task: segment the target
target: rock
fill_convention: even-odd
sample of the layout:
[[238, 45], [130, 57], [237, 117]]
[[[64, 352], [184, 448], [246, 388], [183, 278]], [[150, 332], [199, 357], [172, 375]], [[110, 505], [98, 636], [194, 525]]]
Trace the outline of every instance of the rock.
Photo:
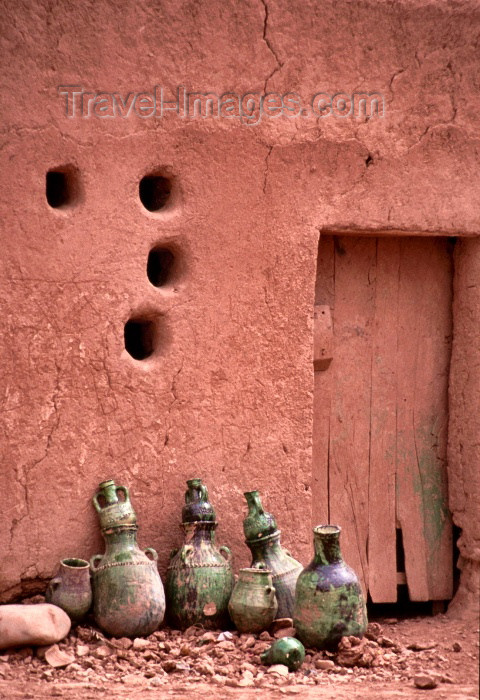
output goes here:
[[233, 633], [229, 631], [224, 631], [226, 632], [221, 632], [218, 636], [217, 640], [220, 642], [223, 641], [231, 641], [233, 638]]
[[379, 645], [385, 648], [391, 648], [395, 646], [395, 642], [389, 638], [387, 637], [381, 636], [376, 640]]
[[150, 646], [150, 642], [146, 639], [140, 638], [135, 638], [133, 642], [133, 649], [138, 651], [139, 650], [144, 650]]
[[230, 641], [220, 641], [216, 646], [217, 649], [222, 649], [228, 651], [232, 651], [236, 649], [234, 642]]
[[74, 662], [75, 658], [73, 654], [60, 650], [57, 644], [55, 644], [45, 651], [45, 659], [49, 665], [55, 668], [62, 668]]
[[274, 620], [270, 627], [270, 633], [274, 635], [280, 629], [293, 627], [293, 622], [292, 618], [279, 618]]
[[317, 659], [314, 663], [316, 669], [321, 670], [329, 670], [333, 669], [335, 665], [333, 661], [328, 659]]
[[104, 659], [109, 657], [115, 652], [109, 646], [105, 645], [101, 645], [95, 649], [93, 653], [94, 656], [99, 659]]
[[60, 608], [51, 604], [41, 603], [33, 605], [14, 604], [0, 606], [0, 649], [29, 645], [42, 646], [54, 644], [66, 637], [70, 630], [71, 624], [69, 616]]
[[438, 683], [437, 679], [429, 675], [425, 674], [419, 674], [413, 677], [414, 683], [417, 688], [422, 689], [433, 689], [437, 687]]
[[213, 665], [210, 661], [206, 660], [203, 662], [198, 666], [197, 665], [197, 670], [201, 675], [210, 676], [214, 676], [215, 674], [215, 670]]
[[245, 670], [242, 675], [241, 679], [238, 682], [238, 687], [251, 687], [255, 685], [253, 673], [249, 670]]
[[89, 654], [90, 650], [89, 646], [78, 643], [76, 647], [76, 655], [80, 657], [83, 657]]
[[296, 631], [294, 627], [289, 627], [287, 628], [282, 628], [276, 631], [274, 634], [275, 639], [279, 639], [285, 637], [294, 637], [296, 633]]
[[259, 640], [264, 641], [272, 641], [273, 638], [272, 637], [267, 631], [263, 631], [259, 636]]
[[379, 637], [383, 635], [383, 630], [380, 624], [375, 622], [368, 623], [367, 629], [365, 635], [366, 638], [373, 641], [377, 641]]
[[452, 649], [454, 652], [458, 652], [462, 651], [462, 647], [460, 643], [458, 642], [454, 642], [452, 645]]
[[414, 651], [423, 651], [432, 649], [436, 647], [438, 645], [434, 642], [415, 642], [408, 645], [407, 648]]
[[341, 666], [350, 667], [356, 666], [365, 667], [371, 667], [374, 663], [377, 657], [377, 653], [374, 648], [378, 645], [374, 642], [351, 636], [342, 638], [338, 646], [338, 650], [336, 658], [337, 663]]
[[271, 666], [270, 666], [267, 672], [269, 674], [275, 674], [279, 675], [283, 677], [287, 677], [289, 673], [289, 671], [288, 667], [282, 664], [275, 664]]

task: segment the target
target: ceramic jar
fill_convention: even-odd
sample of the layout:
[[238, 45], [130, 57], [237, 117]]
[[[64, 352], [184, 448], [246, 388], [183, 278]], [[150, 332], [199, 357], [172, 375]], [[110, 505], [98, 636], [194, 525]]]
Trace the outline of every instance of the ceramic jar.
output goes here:
[[277, 529], [277, 525], [274, 516], [265, 512], [257, 490], [245, 493], [249, 511], [244, 521], [244, 530], [247, 545], [250, 549], [252, 554], [252, 568], [265, 568], [271, 572], [273, 584], [275, 588], [278, 607], [276, 618], [292, 617], [295, 593], [296, 581], [303, 567], [298, 561], [293, 558], [287, 550], [282, 547], [280, 541], [281, 531]]
[[[148, 548], [143, 551], [137, 546], [137, 527], [134, 523], [117, 525], [108, 527], [101, 527], [106, 547], [105, 554], [92, 557], [91, 562], [93, 585], [94, 617], [97, 623], [104, 632], [116, 637], [128, 637], [147, 636], [157, 629], [163, 620], [165, 611], [165, 599], [163, 586], [157, 568], [157, 554], [154, 549]], [[100, 520], [102, 524], [106, 522], [127, 523], [135, 522], [136, 518], [128, 497], [128, 491], [123, 487], [114, 487], [113, 482], [104, 482], [99, 486], [106, 503], [103, 507], [98, 492], [94, 498], [94, 505], [100, 507]], [[116, 508], [117, 504], [108, 500], [108, 495], [121, 490], [126, 494], [126, 499], [120, 508]], [[109, 509], [105, 515], [103, 508]], [[128, 508], [124, 506], [128, 501]]]
[[367, 616], [365, 602], [357, 576], [351, 568], [346, 565], [342, 558], [339, 541], [341, 529], [334, 525], [319, 525], [314, 528], [314, 556], [311, 562], [302, 572], [297, 581], [293, 619], [297, 636], [305, 646], [323, 649], [334, 649], [342, 637], [352, 635], [360, 638], [364, 635], [367, 625]]
[[261, 662], [265, 665], [272, 665], [279, 664], [287, 666], [290, 671], [296, 671], [302, 664], [305, 658], [305, 649], [302, 643], [294, 637], [285, 637], [275, 641], [270, 648], [265, 651], [261, 656]]
[[255, 634], [267, 629], [275, 618], [278, 608], [271, 573], [265, 569], [245, 568], [240, 570], [229, 603], [228, 608], [231, 618], [239, 632]]
[[91, 607], [92, 599], [92, 591], [90, 579], [90, 566], [88, 562], [82, 559], [72, 558], [62, 559], [58, 572], [50, 582], [47, 588], [45, 596], [47, 602], [56, 605], [65, 611], [73, 622], [79, 622], [85, 617]]
[[185, 535], [185, 544], [177, 551], [173, 552], [167, 572], [166, 585], [167, 609], [169, 622], [174, 627], [182, 630], [194, 624], [200, 624], [207, 628], [224, 628], [229, 624], [228, 604], [232, 591], [234, 579], [231, 564], [231, 553], [228, 547], [224, 546], [217, 547], [215, 543], [215, 532], [218, 522], [198, 522], [182, 523]]
[[182, 510], [182, 522], [215, 521], [216, 517], [213, 507], [209, 501], [207, 486], [199, 478], [187, 480], [187, 490], [185, 494], [185, 505]]

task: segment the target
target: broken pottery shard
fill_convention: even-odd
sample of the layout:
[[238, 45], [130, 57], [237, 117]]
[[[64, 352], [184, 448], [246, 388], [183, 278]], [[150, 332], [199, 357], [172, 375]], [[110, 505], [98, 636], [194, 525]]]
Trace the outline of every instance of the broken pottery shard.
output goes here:
[[5, 649], [11, 647], [34, 645], [35, 646], [45, 646], [53, 644], [63, 639], [70, 632], [71, 622], [69, 616], [61, 609], [53, 604], [21, 605], [0, 605], [0, 649]]

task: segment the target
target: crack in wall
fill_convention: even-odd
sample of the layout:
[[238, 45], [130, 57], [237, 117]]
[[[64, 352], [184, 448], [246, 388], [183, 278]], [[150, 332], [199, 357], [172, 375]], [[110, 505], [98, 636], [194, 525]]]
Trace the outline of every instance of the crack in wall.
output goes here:
[[273, 46], [267, 35], [268, 31], [269, 13], [269, 9], [266, 0], [261, 0], [262, 4], [264, 8], [264, 15], [263, 34], [262, 38], [275, 60], [277, 64], [266, 78], [264, 82], [264, 95], [267, 91], [268, 83], [275, 74], [283, 67], [284, 63], [279, 58], [276, 51]]

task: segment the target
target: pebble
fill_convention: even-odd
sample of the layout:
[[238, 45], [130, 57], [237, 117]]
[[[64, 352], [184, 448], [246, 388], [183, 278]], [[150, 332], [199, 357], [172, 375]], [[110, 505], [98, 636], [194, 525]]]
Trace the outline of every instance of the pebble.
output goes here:
[[407, 648], [414, 651], [422, 651], [429, 650], [434, 648], [438, 645], [437, 644], [433, 642], [415, 642], [408, 645]]
[[75, 661], [74, 655], [64, 651], [60, 650], [57, 644], [54, 644], [45, 651], [45, 659], [48, 663], [48, 664], [54, 668], [62, 668], [67, 666]]
[[267, 672], [269, 674], [276, 674], [284, 677], [288, 677], [289, 671], [288, 667], [282, 664], [275, 664], [271, 666], [270, 666]]
[[318, 659], [314, 661], [315, 668], [316, 668], [320, 670], [329, 670], [333, 669], [335, 665], [333, 661], [332, 660], [324, 659]]
[[454, 642], [452, 645], [452, 649], [454, 652], [458, 652], [462, 651], [462, 647], [460, 643], [458, 642]]
[[429, 675], [423, 674], [419, 674], [414, 677], [414, 684], [417, 688], [422, 689], [433, 689], [437, 687], [438, 683], [437, 679]]
[[150, 646], [150, 642], [146, 639], [140, 638], [135, 638], [133, 642], [133, 649], [136, 650], [144, 650]]

